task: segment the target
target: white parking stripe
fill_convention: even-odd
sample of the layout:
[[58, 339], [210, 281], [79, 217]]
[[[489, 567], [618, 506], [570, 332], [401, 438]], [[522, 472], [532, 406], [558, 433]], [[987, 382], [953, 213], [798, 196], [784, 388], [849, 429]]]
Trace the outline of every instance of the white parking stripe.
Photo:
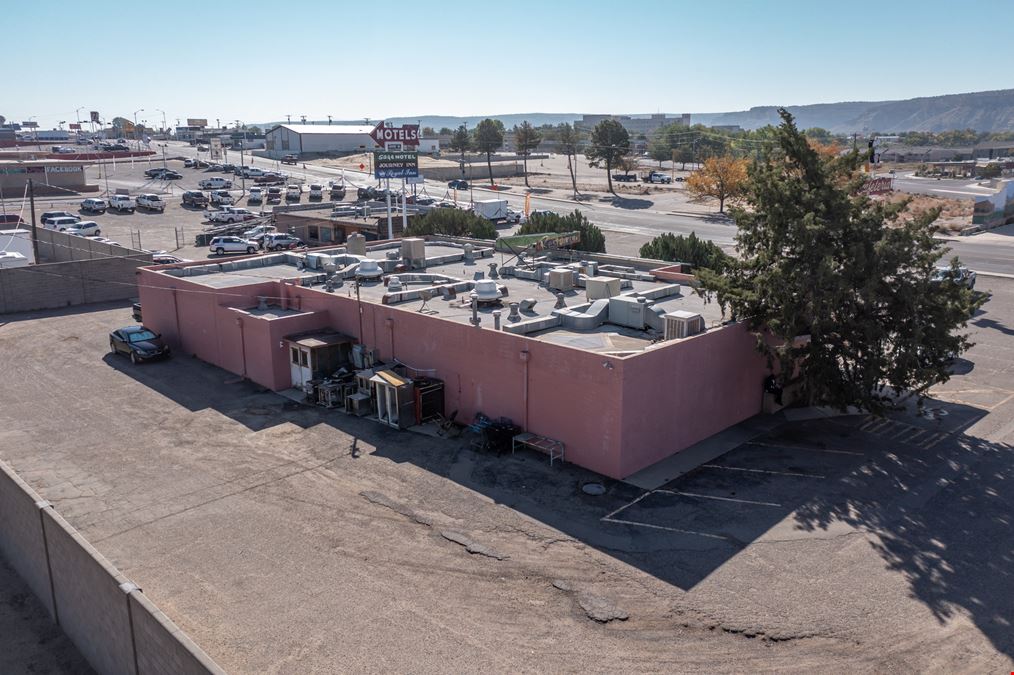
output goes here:
[[728, 541], [733, 541], [727, 537], [720, 535], [676, 528], [619, 519], [607, 518], [603, 518], [602, 521], [613, 523], [631, 525], [666, 531], [697, 536]]
[[945, 432], [941, 432], [928, 443], [922, 446], [925, 449], [929, 449], [936, 445], [945, 439], [949, 435]]
[[865, 456], [864, 453], [854, 451], [836, 450], [821, 448], [804, 446], [784, 445], [754, 441], [750, 441], [743, 445], [766, 447], [791, 450], [798, 450], [810, 452], [819, 452], [831, 454], [837, 454], [855, 456]]
[[756, 469], [709, 464], [704, 464], [700, 466], [710, 468], [737, 471], [777, 475], [801, 477], [823, 479], [827, 477], [823, 475], [777, 471], [772, 470]]
[[781, 507], [781, 504], [774, 503], [733, 498], [700, 494], [662, 489], [658, 489], [656, 492], [686, 497], [706, 499], [716, 500], [754, 505], [776, 507]]
[[602, 520], [606, 520], [635, 504], [651, 494], [654, 491], [648, 491], [643, 494], [629, 503], [620, 507], [612, 512], [603, 517]]

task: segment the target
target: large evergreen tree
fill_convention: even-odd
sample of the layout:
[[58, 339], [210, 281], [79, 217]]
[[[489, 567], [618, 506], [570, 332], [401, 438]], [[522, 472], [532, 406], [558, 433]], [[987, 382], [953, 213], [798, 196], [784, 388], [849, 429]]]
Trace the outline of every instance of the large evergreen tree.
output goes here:
[[488, 118], [481, 121], [478, 125], [475, 133], [474, 144], [477, 150], [486, 154], [488, 167], [490, 184], [494, 184], [491, 165], [491, 155], [502, 147], [504, 142], [505, 128], [501, 121]]
[[516, 125], [513, 130], [515, 143], [518, 154], [521, 154], [523, 159], [524, 177], [526, 187], [530, 187], [528, 178], [527, 165], [527, 160], [532, 151], [536, 149], [542, 141], [542, 135], [540, 131], [534, 127], [526, 120], [520, 125]]
[[798, 376], [806, 401], [843, 409], [851, 405], [881, 414], [891, 393], [924, 392], [929, 386], [948, 380], [951, 358], [970, 346], [966, 336], [958, 333], [980, 302], [970, 289], [951, 279], [933, 280], [936, 263], [945, 250], [934, 236], [936, 211], [903, 221], [898, 218], [905, 205], [876, 202], [859, 193], [865, 177], [858, 170], [863, 159], [857, 154], [832, 156], [815, 151], [784, 109], [774, 148], [751, 168], [746, 194], [747, 208], [731, 210], [738, 226], [737, 247], [740, 258], [726, 275], [702, 269], [701, 282], [732, 315], [747, 322], [782, 386]]
[[614, 193], [611, 175], [612, 170], [622, 158], [630, 154], [630, 140], [629, 133], [617, 120], [605, 119], [598, 123], [591, 132], [590, 143], [585, 152], [590, 167], [597, 167], [604, 166], [607, 174], [608, 192]]

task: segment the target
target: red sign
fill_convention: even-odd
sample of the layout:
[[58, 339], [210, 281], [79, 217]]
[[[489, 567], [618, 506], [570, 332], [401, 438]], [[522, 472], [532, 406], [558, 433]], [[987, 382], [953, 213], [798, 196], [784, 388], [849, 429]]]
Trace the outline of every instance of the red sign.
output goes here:
[[75, 130], [80, 130], [81, 128], [81, 124], [77, 123], [70, 123], [68, 128]]
[[405, 125], [400, 127], [386, 126], [382, 120], [373, 130], [369, 135], [379, 146], [385, 146], [389, 143], [399, 143], [406, 146], [417, 146], [419, 143], [419, 125]]
[[893, 179], [888, 176], [886, 177], [869, 178], [859, 192], [868, 195], [890, 193], [893, 188]]

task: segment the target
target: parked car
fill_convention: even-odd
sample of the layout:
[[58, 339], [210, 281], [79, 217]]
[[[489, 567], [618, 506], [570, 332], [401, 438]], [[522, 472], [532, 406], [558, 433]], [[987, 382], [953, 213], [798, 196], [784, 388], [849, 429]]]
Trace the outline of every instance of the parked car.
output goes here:
[[242, 176], [249, 178], [254, 178], [262, 176], [267, 172], [259, 168], [248, 166], [244, 166], [239, 169], [237, 173]]
[[149, 178], [155, 178], [160, 176], [166, 169], [160, 167], [157, 168], [153, 168], [147, 169], [144, 173], [145, 176]]
[[346, 193], [346, 189], [344, 185], [331, 185], [330, 190], [330, 199], [333, 201], [341, 201], [345, 199]]
[[256, 177], [253, 181], [257, 184], [263, 185], [284, 184], [286, 180], [287, 175], [275, 172], [269, 172]]
[[285, 197], [286, 201], [299, 201], [301, 198], [301, 186], [297, 185], [290, 185], [286, 187]]
[[932, 277], [933, 282], [938, 283], [948, 279], [952, 279], [955, 283], [966, 286], [970, 289], [974, 288], [976, 280], [976, 272], [961, 265], [957, 270], [957, 272], [952, 274], [950, 266], [937, 266]]
[[323, 186], [319, 184], [311, 184], [309, 187], [309, 200], [323, 200]]
[[135, 200], [128, 195], [112, 195], [108, 201], [108, 208], [122, 213], [123, 212], [134, 213], [136, 206]]
[[222, 164], [216, 164], [211, 164], [208, 168], [208, 172], [223, 172], [224, 168]]
[[242, 236], [245, 238], [252, 239], [258, 236], [262, 236], [269, 233], [275, 233], [276, 229], [275, 226], [269, 225], [259, 225], [248, 230], [244, 231]]
[[221, 210], [209, 212], [208, 217], [209, 222], [230, 223], [240, 222], [253, 219], [258, 216], [254, 213], [244, 208], [228, 206]]
[[134, 364], [158, 358], [166, 358], [170, 356], [170, 348], [165, 344], [160, 335], [142, 325], [135, 325], [122, 328], [112, 332], [109, 337], [110, 350], [114, 354], [123, 354], [129, 357]]
[[176, 264], [180, 263], [191, 262], [191, 260], [164, 253], [157, 253], [152, 256], [153, 264]]
[[188, 158], [184, 160], [184, 167], [188, 168], [192, 168], [196, 166], [196, 160]]
[[282, 189], [278, 187], [271, 187], [267, 189], [266, 198], [266, 202], [269, 204], [279, 204], [282, 199]]
[[68, 234], [82, 236], [97, 236], [101, 235], [100, 227], [98, 223], [94, 221], [79, 221], [71, 227], [66, 228], [66, 233]]
[[205, 152], [209, 151], [209, 147], [210, 146], [198, 144], [200, 145], [197, 145], [197, 151], [200, 152]]
[[51, 220], [55, 218], [72, 218], [76, 222], [81, 220], [80, 217], [72, 213], [65, 211], [48, 211], [42, 213], [40, 217], [40, 221], [44, 226], [48, 225]]
[[447, 185], [449, 189], [462, 190], [469, 190], [469, 185], [467, 181], [459, 179], [449, 181]]
[[218, 176], [204, 179], [199, 182], [199, 187], [203, 189], [227, 189], [232, 187], [232, 181], [226, 179]]
[[210, 203], [217, 206], [233, 205], [236, 201], [229, 192], [225, 190], [218, 190], [211, 192]]
[[86, 234], [86, 238], [99, 243], [103, 243], [108, 245], [121, 247], [122, 246], [119, 242], [109, 239], [105, 237], [95, 235], [87, 236]]
[[161, 212], [164, 212], [166, 207], [166, 203], [159, 195], [147, 193], [138, 196], [136, 202], [138, 207]]
[[80, 205], [81, 210], [92, 213], [103, 213], [108, 209], [109, 205], [106, 200], [99, 198], [89, 198], [82, 201]]
[[269, 251], [277, 251], [289, 249], [293, 249], [304, 246], [304, 242], [291, 234], [283, 233], [265, 234], [263, 242], [264, 248]]
[[208, 205], [209, 201], [207, 196], [202, 191], [188, 191], [183, 193], [182, 198], [182, 204], [185, 206], [190, 206], [204, 208]]
[[142, 316], [142, 312], [141, 303], [132, 303], [132, 318], [139, 323], [143, 322]]
[[263, 200], [263, 189], [255, 187], [250, 189], [247, 199], [247, 204], [261, 204]]
[[635, 182], [639, 179], [636, 174], [622, 173], [614, 173], [611, 177], [612, 181], [617, 182]]
[[672, 179], [670, 175], [656, 171], [651, 171], [643, 176], [642, 180], [646, 183], [662, 183], [667, 184], [672, 183]]
[[0, 225], [5, 228], [13, 226], [16, 227], [25, 224], [24, 218], [17, 214], [12, 214], [2, 213], [0, 216]]
[[295, 165], [298, 161], [297, 155], [292, 154], [288, 154], [281, 159], [281, 163]]
[[238, 167], [233, 164], [226, 163], [221, 165], [222, 171], [226, 173], [238, 173]]
[[222, 255], [226, 253], [243, 252], [250, 254], [256, 253], [258, 249], [257, 242], [235, 236], [221, 236], [213, 238], [209, 246], [209, 250], [216, 255]]
[[58, 231], [65, 231], [77, 225], [81, 220], [81, 218], [74, 216], [57, 216], [49, 218], [44, 224], [45, 229], [50, 229]]

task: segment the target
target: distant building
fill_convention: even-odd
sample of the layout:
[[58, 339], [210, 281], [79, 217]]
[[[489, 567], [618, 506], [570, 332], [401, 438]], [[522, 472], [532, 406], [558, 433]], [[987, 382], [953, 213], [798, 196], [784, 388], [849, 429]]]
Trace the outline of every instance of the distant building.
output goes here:
[[349, 154], [374, 150], [377, 146], [370, 135], [374, 125], [302, 124], [279, 124], [265, 133], [267, 156], [278, 159], [288, 154]]
[[575, 126], [586, 131], [593, 129], [599, 122], [609, 119], [617, 121], [631, 134], [637, 135], [642, 134], [649, 135], [661, 127], [672, 124], [679, 124], [685, 126], [690, 126], [691, 114], [682, 114], [678, 116], [669, 116], [663, 113], [658, 113], [645, 117], [636, 117], [625, 115], [617, 115], [599, 114], [583, 115], [581, 119], [575, 122]]

